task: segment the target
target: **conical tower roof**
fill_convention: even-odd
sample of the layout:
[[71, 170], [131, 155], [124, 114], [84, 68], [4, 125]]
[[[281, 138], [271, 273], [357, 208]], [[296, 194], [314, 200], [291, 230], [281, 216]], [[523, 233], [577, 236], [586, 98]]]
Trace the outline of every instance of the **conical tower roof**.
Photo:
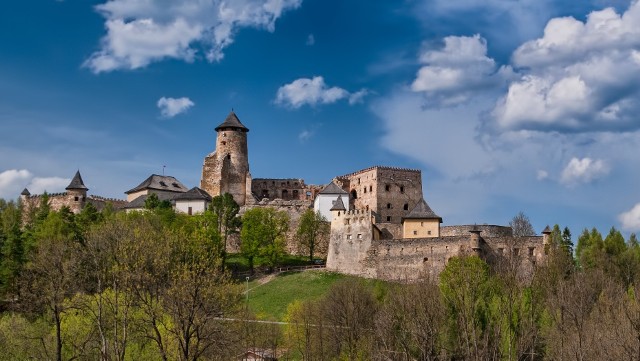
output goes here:
[[346, 211], [342, 198], [342, 196], [338, 196], [337, 200], [333, 202], [333, 205], [330, 211]]
[[27, 188], [23, 188], [25, 189], [21, 192], [21, 195], [26, 196], [30, 196], [30, 192], [29, 191]]
[[87, 190], [89, 189], [85, 186], [81, 176], [79, 170], [78, 170], [68, 186], [67, 185], [66, 190]]
[[233, 110], [232, 110], [226, 118], [224, 122], [217, 126], [215, 129], [217, 131], [225, 129], [235, 129], [247, 132], [250, 130], [244, 126], [240, 121], [236, 114], [235, 114]]

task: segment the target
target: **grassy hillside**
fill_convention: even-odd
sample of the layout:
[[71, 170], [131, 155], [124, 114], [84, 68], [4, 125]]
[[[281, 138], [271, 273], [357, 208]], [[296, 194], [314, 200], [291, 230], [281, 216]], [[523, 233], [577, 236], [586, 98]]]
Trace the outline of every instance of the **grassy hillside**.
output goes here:
[[[282, 321], [286, 313], [288, 305], [296, 300], [310, 300], [322, 298], [334, 283], [352, 276], [329, 272], [322, 270], [308, 270], [310, 271], [282, 273], [266, 283], [260, 285], [260, 280], [256, 280], [249, 282], [249, 308], [261, 319]], [[362, 280], [372, 287], [377, 297], [382, 297], [386, 291], [387, 287], [385, 282], [374, 280]]]

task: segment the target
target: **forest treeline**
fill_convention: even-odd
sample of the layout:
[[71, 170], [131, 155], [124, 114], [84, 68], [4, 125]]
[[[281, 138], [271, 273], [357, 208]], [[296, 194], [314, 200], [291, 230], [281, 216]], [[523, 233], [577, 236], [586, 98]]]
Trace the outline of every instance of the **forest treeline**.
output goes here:
[[[635, 360], [640, 359], [640, 246], [633, 233], [627, 240], [613, 227], [605, 237], [595, 229], [582, 231], [573, 250], [571, 231], [555, 226], [551, 234], [545, 263], [537, 265], [533, 274], [522, 274], [519, 256], [509, 255], [491, 267], [478, 257], [451, 258], [438, 280], [428, 278], [414, 284], [378, 283], [374, 286], [351, 277], [336, 283], [321, 299], [295, 302], [288, 307], [285, 325], [248, 322], [255, 318], [246, 308], [242, 283], [233, 279], [225, 266], [227, 238], [237, 232], [241, 240], [241, 253], [248, 259], [258, 257], [275, 266], [285, 251], [283, 236], [287, 230], [283, 214], [273, 209], [247, 213], [239, 219], [236, 207], [223, 197], [215, 199], [211, 210], [193, 217], [177, 214], [167, 205], [150, 196], [146, 212], [113, 212], [109, 207], [101, 212], [88, 205], [80, 214], [50, 210], [45, 197], [40, 206], [23, 215], [20, 203], [0, 201], [0, 360], [234, 360], [249, 349], [274, 350], [282, 360], [599, 360], [606, 359]], [[310, 257], [324, 245], [315, 243], [319, 232], [327, 232], [311, 212], [296, 233], [304, 253]]]

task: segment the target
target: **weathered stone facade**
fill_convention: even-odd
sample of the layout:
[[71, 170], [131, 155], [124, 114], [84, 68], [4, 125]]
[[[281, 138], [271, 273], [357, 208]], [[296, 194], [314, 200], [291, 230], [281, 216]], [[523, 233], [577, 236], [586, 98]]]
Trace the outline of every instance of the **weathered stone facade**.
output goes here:
[[280, 199], [285, 200], [311, 200], [315, 199], [316, 194], [322, 190], [322, 186], [312, 185], [306, 185], [304, 179], [290, 178], [281, 179], [265, 178], [254, 178], [252, 181], [252, 185], [251, 189], [253, 196], [259, 200], [265, 199], [270, 200]]
[[[373, 211], [377, 223], [388, 223], [401, 224], [403, 218], [423, 199], [421, 170], [417, 170], [382, 166], [376, 166], [342, 176], [336, 177], [334, 181], [349, 193], [350, 209], [361, 209]], [[401, 237], [400, 233], [391, 233], [396, 237]]]

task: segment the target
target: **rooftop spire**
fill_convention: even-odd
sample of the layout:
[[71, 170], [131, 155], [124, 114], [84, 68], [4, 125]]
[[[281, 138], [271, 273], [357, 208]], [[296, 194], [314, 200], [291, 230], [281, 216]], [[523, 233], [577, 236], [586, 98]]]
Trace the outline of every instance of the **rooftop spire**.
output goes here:
[[85, 186], [79, 171], [79, 169], [74, 176], [70, 183], [66, 188], [66, 190], [87, 190], [89, 189]]

